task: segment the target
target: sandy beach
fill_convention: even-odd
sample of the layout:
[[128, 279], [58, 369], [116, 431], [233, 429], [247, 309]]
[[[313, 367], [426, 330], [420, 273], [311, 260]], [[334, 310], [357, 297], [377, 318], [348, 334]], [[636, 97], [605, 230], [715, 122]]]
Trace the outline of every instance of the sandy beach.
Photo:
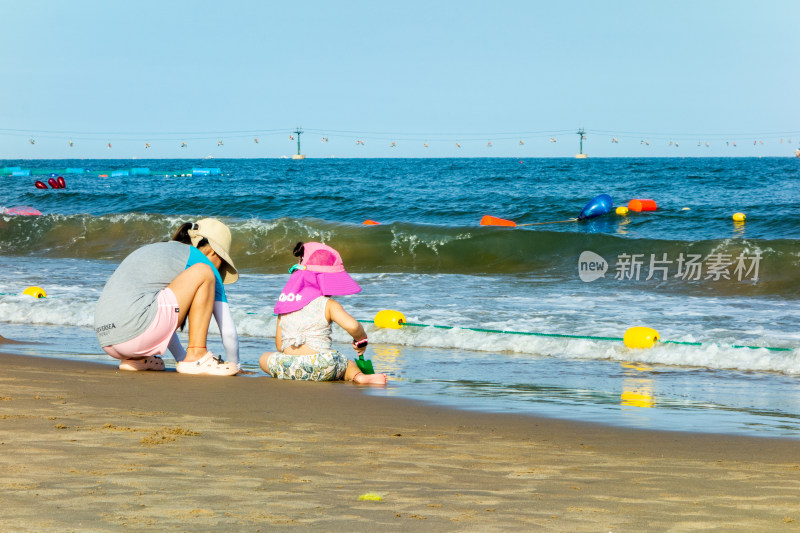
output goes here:
[[120, 530], [263, 531], [289, 525], [301, 530], [350, 531], [396, 530], [471, 531], [544, 530], [565, 531], [800, 531], [800, 445], [797, 441], [630, 430], [532, 417], [461, 412], [398, 399], [369, 397], [352, 384], [286, 382], [263, 377], [218, 378], [180, 375], [174, 372], [121, 372], [109, 365], [1, 354], [2, 384], [0, 391], [0, 497], [3, 531], [116, 531]]

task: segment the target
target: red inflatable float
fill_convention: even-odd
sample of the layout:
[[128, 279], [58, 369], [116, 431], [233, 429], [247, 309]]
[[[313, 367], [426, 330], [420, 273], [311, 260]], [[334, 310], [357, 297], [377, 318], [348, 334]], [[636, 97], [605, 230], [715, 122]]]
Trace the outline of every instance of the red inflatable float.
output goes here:
[[657, 205], [655, 201], [651, 199], [635, 199], [630, 201], [628, 205], [628, 209], [635, 212], [650, 211], [656, 211]]
[[[66, 188], [65, 180], [61, 175], [56, 178], [50, 177], [47, 181], [51, 188], [56, 189], [62, 189]], [[34, 184], [36, 188], [43, 189], [48, 189], [47, 185], [41, 181], [36, 181]]]

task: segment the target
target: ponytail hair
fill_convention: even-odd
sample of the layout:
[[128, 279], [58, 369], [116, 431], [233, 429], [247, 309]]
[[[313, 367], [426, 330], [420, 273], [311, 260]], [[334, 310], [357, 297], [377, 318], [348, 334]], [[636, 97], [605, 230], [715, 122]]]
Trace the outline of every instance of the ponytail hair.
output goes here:
[[[193, 229], [197, 230], [197, 224], [186, 222], [188, 223], [183, 223], [173, 235], [171, 240], [183, 243], [183, 244], [192, 245], [192, 239], [188, 232]], [[200, 248], [205, 245], [209, 244], [208, 238], [202, 237], [200, 241], [198, 242], [196, 247]]]
[[298, 242], [295, 246], [292, 253], [295, 257], [299, 257], [302, 261], [302, 258], [304, 254], [304, 243], [302, 242]]
[[182, 224], [173, 235], [171, 240], [191, 245], [191, 238], [188, 233], [189, 230], [192, 229], [193, 224], [188, 222]]

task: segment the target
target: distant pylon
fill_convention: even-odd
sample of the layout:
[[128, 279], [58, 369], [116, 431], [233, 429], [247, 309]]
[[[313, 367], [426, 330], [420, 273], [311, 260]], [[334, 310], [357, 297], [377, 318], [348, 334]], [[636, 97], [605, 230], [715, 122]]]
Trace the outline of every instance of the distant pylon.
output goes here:
[[582, 146], [583, 141], [586, 137], [585, 136], [585, 130], [582, 128], [580, 128], [577, 133], [579, 136], [580, 142], [579, 149], [579, 153], [574, 157], [581, 159], [587, 158], [588, 156], [589, 155], [583, 153]]
[[305, 156], [301, 154], [300, 141], [300, 136], [303, 132], [303, 130], [298, 126], [294, 132], [296, 134], [297, 138], [297, 154], [292, 156], [292, 159], [305, 159]]

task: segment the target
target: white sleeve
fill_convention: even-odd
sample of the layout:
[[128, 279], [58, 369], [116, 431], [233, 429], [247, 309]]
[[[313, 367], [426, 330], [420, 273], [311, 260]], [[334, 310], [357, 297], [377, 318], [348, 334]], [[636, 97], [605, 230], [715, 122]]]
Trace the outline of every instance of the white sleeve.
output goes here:
[[168, 345], [168, 349], [173, 356], [176, 362], [180, 362], [184, 360], [186, 355], [186, 352], [182, 346], [177, 331], [173, 335]]
[[239, 345], [238, 336], [229, 305], [225, 302], [215, 301], [214, 306], [213, 313], [220, 331], [223, 345], [227, 356], [226, 360], [237, 365], [241, 368], [239, 361]]

